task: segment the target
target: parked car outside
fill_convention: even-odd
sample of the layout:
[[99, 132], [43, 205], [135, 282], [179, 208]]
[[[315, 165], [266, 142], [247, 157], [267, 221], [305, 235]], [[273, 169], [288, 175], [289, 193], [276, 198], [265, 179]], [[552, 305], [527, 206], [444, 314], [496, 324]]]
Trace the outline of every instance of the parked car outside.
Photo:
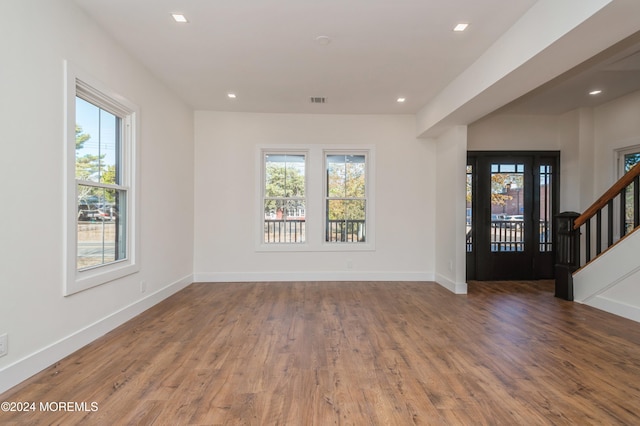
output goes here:
[[99, 218], [102, 220], [115, 220], [117, 215], [117, 210], [113, 205], [107, 204], [98, 207], [99, 214]]
[[506, 215], [502, 214], [492, 214], [491, 217], [491, 226], [494, 227], [499, 226], [498, 223], [506, 220]]
[[510, 215], [505, 217], [505, 220], [508, 221], [507, 225], [505, 226], [510, 227], [516, 227], [519, 225], [515, 222], [523, 222], [524, 218], [523, 219], [523, 215]]
[[100, 211], [95, 205], [89, 204], [78, 204], [78, 220], [81, 221], [97, 220], [101, 219]]
[[78, 221], [94, 221], [98, 220], [102, 221], [115, 220], [117, 216], [117, 209], [112, 204], [104, 203], [93, 203], [83, 199], [78, 205]]

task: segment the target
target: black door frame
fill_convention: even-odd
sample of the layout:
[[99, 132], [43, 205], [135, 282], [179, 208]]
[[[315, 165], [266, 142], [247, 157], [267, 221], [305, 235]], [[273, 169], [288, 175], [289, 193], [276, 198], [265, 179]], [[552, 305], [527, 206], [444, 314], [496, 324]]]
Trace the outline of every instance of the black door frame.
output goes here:
[[[470, 186], [473, 196], [471, 202], [471, 229], [467, 236], [466, 274], [468, 280], [511, 279], [550, 279], [554, 277], [554, 267], [555, 227], [552, 220], [559, 211], [560, 169], [560, 151], [467, 151], [467, 164], [472, 169]], [[530, 204], [529, 219], [524, 234], [530, 238], [525, 246], [526, 253], [501, 255], [502, 261], [490, 252], [489, 230], [491, 219], [490, 200], [480, 197], [484, 192], [488, 193], [490, 184], [490, 159], [507, 162], [525, 159], [531, 165], [525, 188], [530, 187], [528, 194], [524, 194], [524, 202]], [[543, 250], [540, 235], [540, 228], [533, 225], [540, 220], [540, 191], [535, 189], [540, 187], [540, 165], [549, 165], [551, 172], [551, 217], [545, 218], [550, 224], [552, 244]], [[504, 268], [499, 262], [506, 260], [513, 271]], [[484, 172], [484, 180], [478, 177]]]

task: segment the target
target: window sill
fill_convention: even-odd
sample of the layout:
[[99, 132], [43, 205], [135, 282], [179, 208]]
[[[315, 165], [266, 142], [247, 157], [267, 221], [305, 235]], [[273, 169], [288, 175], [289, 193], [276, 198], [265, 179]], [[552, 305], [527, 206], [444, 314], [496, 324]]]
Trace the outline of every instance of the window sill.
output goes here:
[[68, 280], [64, 292], [64, 296], [68, 296], [124, 277], [135, 273], [139, 271], [139, 266], [128, 261], [122, 261], [107, 265], [81, 271], [77, 271], [72, 279]]

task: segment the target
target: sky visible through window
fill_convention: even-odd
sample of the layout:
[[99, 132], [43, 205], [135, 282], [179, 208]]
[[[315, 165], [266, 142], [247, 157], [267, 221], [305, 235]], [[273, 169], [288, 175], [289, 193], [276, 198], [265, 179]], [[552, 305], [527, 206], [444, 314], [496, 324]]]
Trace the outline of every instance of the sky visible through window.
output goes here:
[[116, 164], [116, 120], [114, 115], [76, 96], [76, 125], [82, 129], [81, 133], [91, 137], [83, 143], [82, 148], [77, 150], [76, 155], [76, 159], [87, 155], [96, 156], [104, 156], [101, 161], [102, 165], [105, 167]]

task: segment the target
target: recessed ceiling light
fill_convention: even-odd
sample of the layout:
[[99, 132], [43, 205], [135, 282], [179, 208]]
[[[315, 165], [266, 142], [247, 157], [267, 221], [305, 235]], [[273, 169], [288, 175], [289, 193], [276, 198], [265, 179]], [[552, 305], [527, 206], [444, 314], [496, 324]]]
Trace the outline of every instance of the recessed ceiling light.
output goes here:
[[596, 90], [593, 90], [589, 92], [589, 96], [590, 95], [594, 96], [602, 93], [602, 90], [598, 90], [600, 89]]
[[186, 17], [182, 14], [173, 13], [172, 16], [175, 21], [179, 23], [187, 23], [188, 21]]
[[235, 99], [237, 97], [236, 94], [232, 93], [228, 93], [227, 96], [227, 97], [231, 99]]
[[403, 97], [399, 97], [398, 99], [397, 97], [397, 102], [400, 103], [404, 103], [406, 100], [407, 99]]
[[469, 24], [467, 23], [458, 23], [453, 29], [453, 31], [460, 32], [465, 31], [467, 28]]

